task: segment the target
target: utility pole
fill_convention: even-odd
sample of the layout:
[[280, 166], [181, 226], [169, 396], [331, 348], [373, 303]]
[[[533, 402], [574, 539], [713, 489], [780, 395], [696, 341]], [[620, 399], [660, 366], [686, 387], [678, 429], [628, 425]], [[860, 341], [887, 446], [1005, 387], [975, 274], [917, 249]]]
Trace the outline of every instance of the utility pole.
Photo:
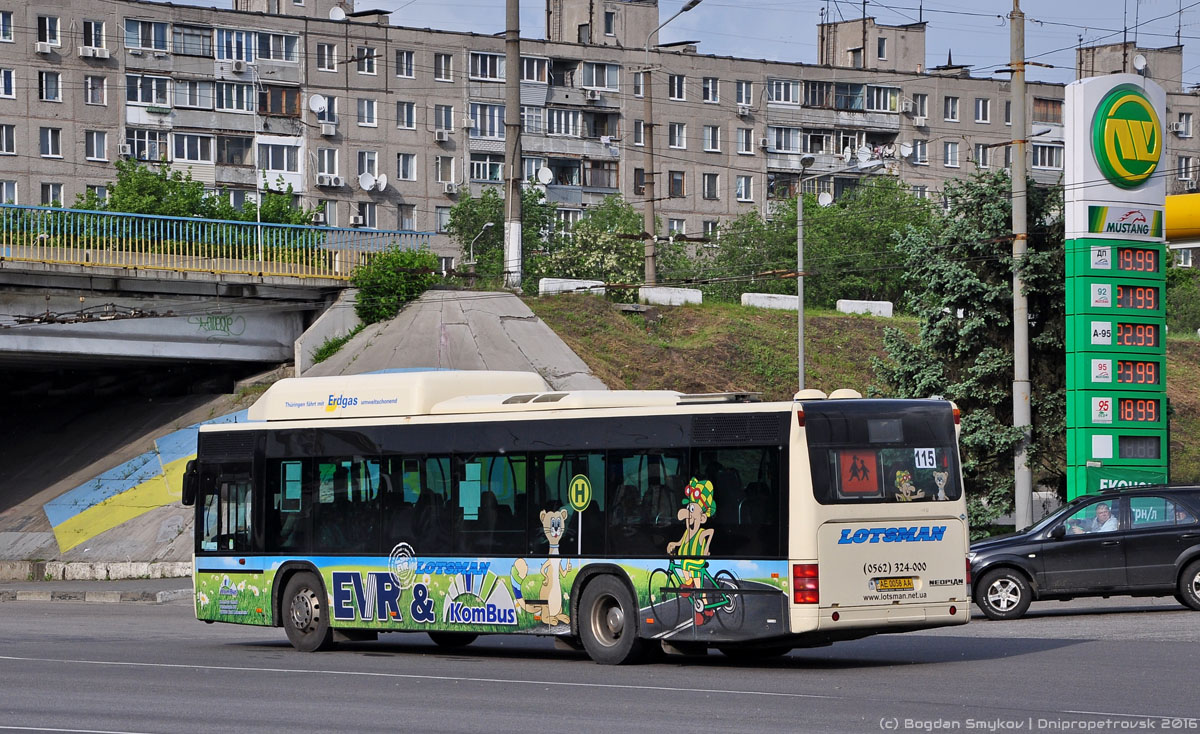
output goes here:
[[523, 275], [522, 220], [523, 162], [521, 156], [520, 82], [521, 76], [519, 0], [506, 0], [505, 83], [506, 100], [505, 109], [505, 122], [506, 144], [505, 162], [508, 174], [505, 197], [504, 248], [504, 272], [505, 286], [511, 290], [520, 291]]
[[1027, 252], [1027, 167], [1028, 124], [1026, 114], [1024, 15], [1019, 7], [1019, 0], [1013, 0], [1013, 9], [1010, 19], [1011, 63], [1013, 74], [1011, 88], [1013, 113], [1012, 126], [1014, 156], [1012, 165], [1013, 296], [1014, 377], [1013, 386], [1013, 425], [1023, 434], [1014, 457], [1015, 527], [1020, 530], [1032, 524], [1032, 477], [1028, 462], [1028, 448], [1031, 436], [1031, 406], [1030, 402], [1028, 305], [1020, 272]]
[[655, 126], [653, 114], [653, 85], [651, 68], [648, 62], [642, 74], [642, 84], [644, 96], [644, 115], [643, 130], [646, 155], [646, 164], [644, 186], [645, 203], [644, 208], [644, 231], [647, 237], [644, 252], [644, 278], [646, 286], [654, 286], [656, 282], [656, 243], [657, 239], [655, 203], [656, 197], [656, 181], [654, 146], [655, 142], [654, 132]]

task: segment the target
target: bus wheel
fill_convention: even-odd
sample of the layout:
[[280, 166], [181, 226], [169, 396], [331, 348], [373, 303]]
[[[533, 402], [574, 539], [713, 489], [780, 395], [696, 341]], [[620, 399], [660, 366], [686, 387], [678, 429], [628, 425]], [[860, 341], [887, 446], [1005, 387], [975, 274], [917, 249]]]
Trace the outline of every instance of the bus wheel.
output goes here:
[[1186, 606], [1194, 610], [1200, 610], [1200, 561], [1195, 561], [1187, 566], [1182, 573], [1179, 581], [1177, 598]]
[[285, 588], [283, 600], [283, 623], [288, 639], [296, 649], [305, 652], [312, 652], [327, 649], [332, 646], [332, 636], [325, 601], [324, 589], [318, 577], [311, 573], [305, 572], [294, 575]]
[[618, 665], [636, 662], [642, 657], [644, 650], [643, 641], [637, 637], [637, 617], [640, 612], [623, 583], [611, 576], [599, 576], [584, 587], [579, 605], [579, 631], [585, 650], [594, 661], [601, 664]]
[[975, 601], [986, 617], [993, 620], [1009, 620], [1018, 618], [1023, 615], [1031, 603], [1032, 590], [1024, 576], [1014, 569], [1002, 568], [985, 574], [976, 588]]
[[432, 631], [427, 633], [431, 640], [439, 647], [450, 649], [455, 649], [467, 646], [477, 639], [478, 635], [473, 633], [437, 632]]

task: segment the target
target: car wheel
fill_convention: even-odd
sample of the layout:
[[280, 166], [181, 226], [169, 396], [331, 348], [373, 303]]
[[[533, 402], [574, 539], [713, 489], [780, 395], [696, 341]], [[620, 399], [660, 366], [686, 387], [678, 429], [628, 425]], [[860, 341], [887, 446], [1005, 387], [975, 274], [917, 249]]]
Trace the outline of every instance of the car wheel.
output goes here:
[[1009, 620], [1018, 618], [1024, 614], [1032, 600], [1032, 590], [1024, 575], [1014, 569], [1005, 568], [995, 570], [985, 574], [977, 586], [975, 600], [985, 616], [993, 620]]
[[1200, 561], [1194, 561], [1185, 568], [1178, 582], [1178, 593], [1177, 598], [1186, 606], [1194, 610], [1200, 610]]

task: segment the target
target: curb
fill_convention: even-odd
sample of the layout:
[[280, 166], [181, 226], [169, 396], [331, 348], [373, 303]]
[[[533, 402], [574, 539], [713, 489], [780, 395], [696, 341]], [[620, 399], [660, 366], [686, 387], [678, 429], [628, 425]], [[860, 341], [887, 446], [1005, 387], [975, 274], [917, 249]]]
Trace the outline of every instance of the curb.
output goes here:
[[155, 592], [151, 591], [82, 591], [0, 590], [0, 602], [22, 601], [41, 602], [127, 603], [140, 603], [159, 604], [191, 598], [192, 589], [173, 589]]

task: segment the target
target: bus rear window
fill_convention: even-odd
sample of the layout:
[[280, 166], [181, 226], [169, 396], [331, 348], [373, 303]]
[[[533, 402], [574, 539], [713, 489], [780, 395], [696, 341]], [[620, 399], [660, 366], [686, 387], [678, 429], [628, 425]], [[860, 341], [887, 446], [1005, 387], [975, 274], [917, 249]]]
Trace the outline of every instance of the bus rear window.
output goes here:
[[956, 437], [950, 405], [944, 402], [924, 401], [864, 401], [858, 404], [838, 403], [805, 404], [805, 421], [815, 497], [820, 504], [952, 501], [961, 497]]

